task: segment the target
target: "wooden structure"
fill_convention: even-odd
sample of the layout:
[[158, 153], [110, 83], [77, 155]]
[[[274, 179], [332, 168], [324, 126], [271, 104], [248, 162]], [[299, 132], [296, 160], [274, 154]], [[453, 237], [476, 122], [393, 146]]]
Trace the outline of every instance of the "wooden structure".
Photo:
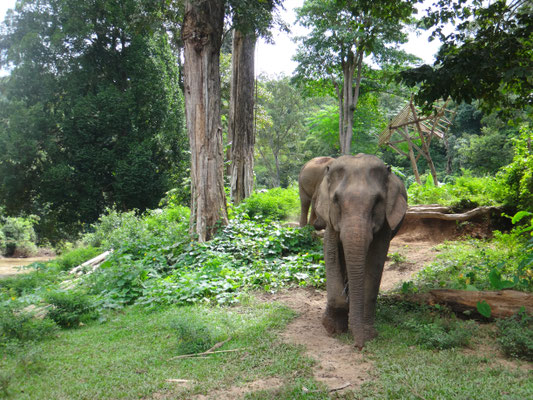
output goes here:
[[[446, 109], [449, 99], [440, 106], [436, 105], [432, 114], [427, 116], [421, 115], [419, 110], [414, 106], [413, 97], [402, 109], [390, 122], [388, 126], [379, 136], [379, 145], [387, 145], [400, 154], [409, 157], [415, 177], [417, 183], [421, 184], [420, 176], [418, 171], [417, 162], [421, 156], [425, 158], [429, 166], [435, 186], [438, 186], [438, 182], [435, 167], [431, 158], [430, 151], [430, 147], [431, 141], [435, 138], [445, 140], [445, 134], [452, 122], [456, 112]], [[408, 151], [407, 153], [398, 146], [402, 143], [407, 143]], [[415, 156], [415, 151], [419, 154]]]

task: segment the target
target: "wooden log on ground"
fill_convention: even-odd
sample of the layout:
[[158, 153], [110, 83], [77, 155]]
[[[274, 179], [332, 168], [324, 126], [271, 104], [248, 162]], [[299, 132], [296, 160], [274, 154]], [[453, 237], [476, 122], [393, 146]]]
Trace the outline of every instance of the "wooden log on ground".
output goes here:
[[456, 312], [463, 312], [469, 310], [476, 310], [478, 302], [486, 301], [491, 307], [491, 316], [495, 318], [503, 318], [508, 317], [516, 313], [523, 307], [525, 308], [528, 313], [533, 314], [533, 294], [512, 290], [490, 291], [470, 291], [446, 289], [430, 290], [431, 297], [434, 304], [444, 304], [448, 306]]
[[449, 214], [441, 211], [450, 210], [446, 207], [441, 208], [437, 207], [410, 207], [406, 214], [406, 219], [411, 218], [430, 218], [443, 220], [456, 221], [466, 221], [472, 219], [476, 217], [485, 215], [489, 214], [493, 211], [498, 210], [498, 207], [494, 207], [478, 207], [472, 210], [468, 211], [464, 213], [453, 214]]
[[487, 302], [491, 308], [491, 317], [498, 318], [504, 318], [515, 315], [523, 306], [528, 313], [533, 314], [533, 294], [512, 290], [490, 291], [473, 291], [446, 289], [435, 289], [428, 293], [408, 295], [403, 295], [393, 296], [399, 300], [404, 300], [419, 303], [434, 305], [438, 304], [447, 306], [457, 313], [462, 313], [466, 311], [477, 312], [477, 303], [483, 301]]
[[112, 253], [112, 250], [109, 250], [93, 258], [74, 268], [70, 272], [70, 274], [74, 274], [79, 275], [83, 274], [84, 270], [89, 269], [88, 273], [92, 273], [105, 261], [108, 255]]

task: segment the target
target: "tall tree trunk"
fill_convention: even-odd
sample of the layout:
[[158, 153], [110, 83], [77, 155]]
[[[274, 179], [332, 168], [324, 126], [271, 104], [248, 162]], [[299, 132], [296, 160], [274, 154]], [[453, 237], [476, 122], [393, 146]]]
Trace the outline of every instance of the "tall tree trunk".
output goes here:
[[274, 153], [274, 158], [275, 162], [276, 172], [274, 184], [274, 187], [279, 187], [281, 186], [280, 179], [280, 171], [279, 158], [277, 153]]
[[[340, 138], [341, 152], [343, 155], [350, 154], [351, 145], [353, 134], [353, 129], [354, 113], [357, 106], [361, 79], [362, 69], [363, 54], [359, 52], [355, 56], [352, 51], [349, 51], [347, 59], [343, 64], [343, 77], [344, 81], [343, 88], [343, 122], [340, 134]], [[354, 76], [357, 67], [357, 74], [355, 78], [355, 87], [354, 84]]]
[[254, 114], [254, 59], [256, 38], [254, 34], [245, 34], [235, 29], [233, 37], [232, 70], [228, 132], [231, 147], [231, 164], [230, 168], [231, 186], [231, 198], [234, 204], [238, 204], [245, 198], [251, 195], [253, 188], [254, 147], [255, 141], [253, 118]]
[[223, 157], [222, 134], [220, 115], [220, 83], [219, 62], [224, 16], [224, 2], [220, 0], [186, 0], [182, 35], [184, 46], [184, 75], [186, 120], [190, 143], [191, 157], [191, 209], [190, 232], [197, 235], [200, 242], [211, 239], [215, 232], [218, 223], [227, 224], [226, 200], [223, 183]]

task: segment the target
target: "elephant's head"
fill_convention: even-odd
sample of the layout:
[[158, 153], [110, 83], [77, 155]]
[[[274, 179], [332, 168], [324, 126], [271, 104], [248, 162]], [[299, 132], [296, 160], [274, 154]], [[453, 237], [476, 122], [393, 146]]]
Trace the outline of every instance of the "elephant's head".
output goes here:
[[342, 156], [328, 166], [326, 174], [319, 187], [316, 205], [316, 212], [320, 218], [314, 226], [318, 229], [323, 229], [328, 225], [341, 235], [356, 228], [365, 233], [370, 244], [372, 236], [383, 228], [384, 224], [388, 225], [394, 235], [399, 228], [407, 209], [407, 194], [403, 183], [380, 159], [371, 155], [359, 154], [355, 156]]
[[[316, 212], [319, 217], [315, 224], [316, 228], [326, 228], [324, 239], [324, 248], [328, 278], [332, 282], [347, 282], [349, 290], [349, 327], [354, 336], [356, 346], [362, 347], [365, 341], [375, 336], [375, 331], [373, 327], [375, 304], [383, 267], [390, 240], [400, 226], [407, 208], [407, 195], [404, 185], [380, 159], [370, 155], [360, 154], [356, 156], [342, 156], [330, 164], [319, 188], [316, 204]], [[334, 291], [339, 291], [340, 284], [329, 284], [328, 289], [328, 308], [330, 296], [330, 287], [335, 287]]]

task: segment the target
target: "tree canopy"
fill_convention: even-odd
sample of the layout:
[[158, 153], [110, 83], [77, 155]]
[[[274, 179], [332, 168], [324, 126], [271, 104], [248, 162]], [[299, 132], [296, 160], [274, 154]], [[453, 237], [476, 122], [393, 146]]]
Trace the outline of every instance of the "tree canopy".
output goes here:
[[[399, 77], [409, 86], [421, 86], [416, 99], [428, 108], [436, 99], [451, 97], [458, 103], [464, 101], [469, 103], [476, 99], [480, 101], [483, 108], [488, 111], [501, 109], [508, 110], [530, 107], [533, 103], [533, 4], [526, 0], [499, 0], [492, 2], [457, 0], [439, 0], [422, 21], [424, 27], [434, 29], [433, 35], [441, 40], [442, 44], [433, 67], [427, 64], [402, 72]], [[444, 34], [446, 23], [458, 23], [451, 34]]]
[[184, 149], [182, 98], [178, 83], [177, 66], [159, 16], [161, 10], [157, 2], [147, 2], [135, 0], [86, 2], [73, 0], [22, 1], [8, 14], [0, 37], [1, 65], [12, 67], [10, 76], [3, 79], [0, 85], [0, 200], [11, 213], [33, 213], [52, 224], [73, 234], [82, 224], [96, 220], [106, 207], [116, 205], [120, 210], [153, 208], [174, 180], [184, 173], [187, 158]]
[[321, 81], [334, 87], [339, 102], [342, 106], [339, 118], [339, 135], [341, 151], [344, 155], [349, 153], [351, 144], [354, 112], [357, 106], [365, 59], [369, 57], [378, 65], [382, 66], [392, 63], [397, 65], [414, 59], [398, 48], [398, 44], [406, 42], [407, 36], [403, 30], [404, 25], [410, 22], [415, 11], [414, 5], [417, 0], [383, 1], [307, 0], [297, 12], [299, 23], [310, 30], [309, 34], [298, 39], [300, 45], [295, 58], [298, 63], [297, 74], [305, 80]]

